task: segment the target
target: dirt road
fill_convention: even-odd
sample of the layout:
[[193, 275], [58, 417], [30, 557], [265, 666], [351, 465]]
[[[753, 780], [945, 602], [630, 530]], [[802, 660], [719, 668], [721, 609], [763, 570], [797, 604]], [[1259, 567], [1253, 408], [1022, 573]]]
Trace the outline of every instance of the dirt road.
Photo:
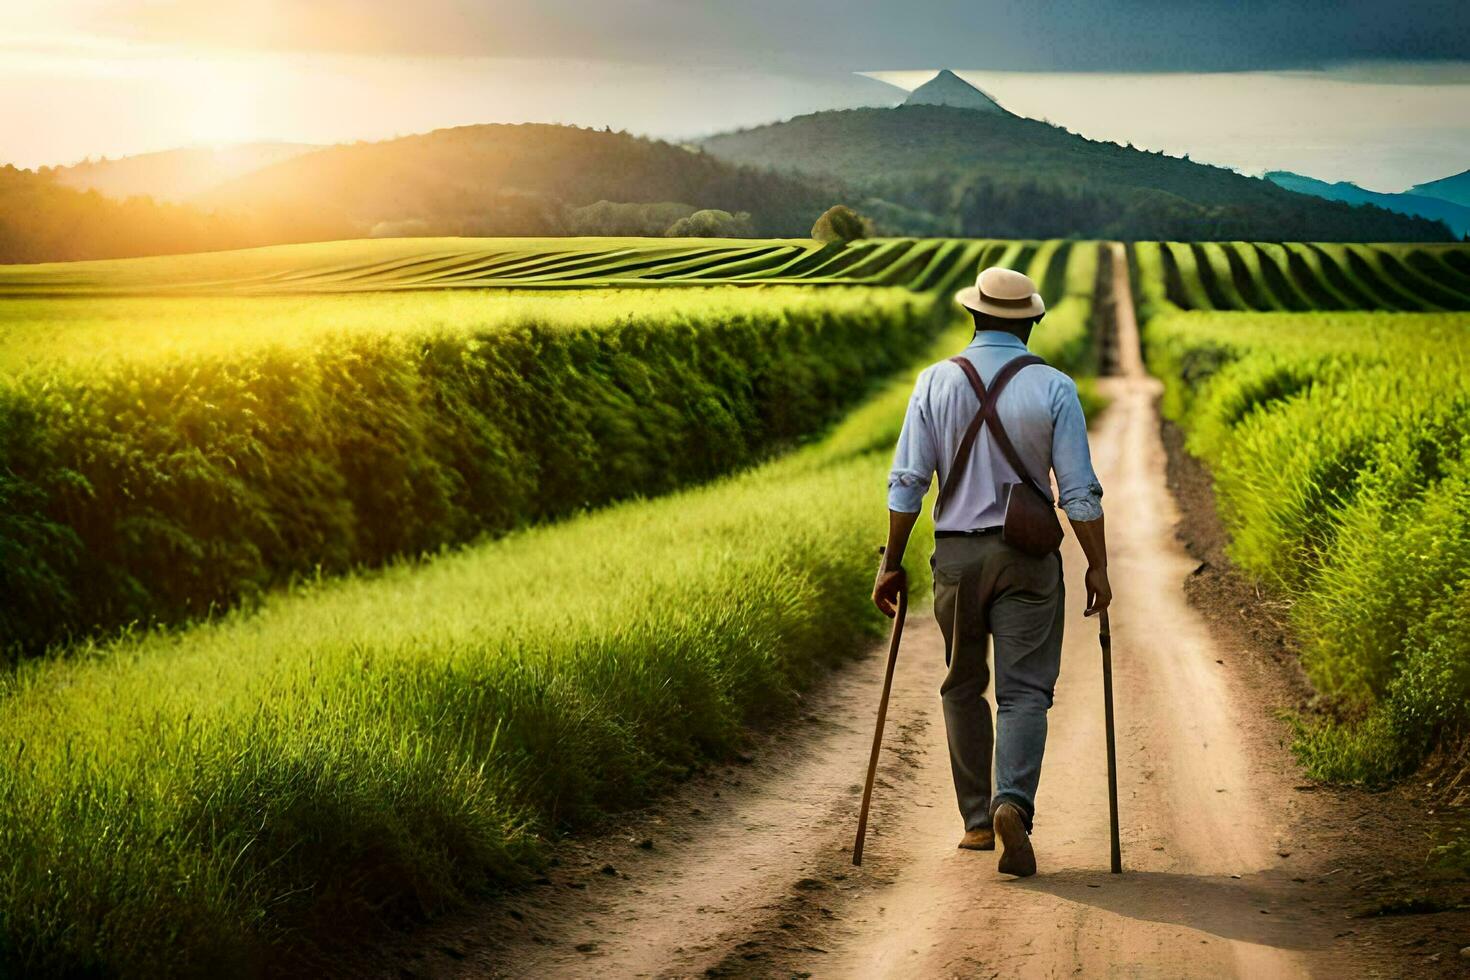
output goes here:
[[1119, 282], [1117, 376], [1104, 382], [1113, 402], [1095, 425], [1092, 450], [1106, 497], [1110, 535], [1124, 875], [1109, 875], [1099, 653], [1094, 623], [1081, 617], [1083, 560], [1070, 536], [1064, 549], [1070, 620], [1033, 834], [1041, 873], [1024, 881], [999, 876], [994, 854], [955, 850], [961, 828], [953, 797], [937, 690], [943, 672], [941, 639], [927, 608], [913, 611], [899, 664], [865, 866], [853, 869], [849, 860], [857, 798], [883, 664], [879, 651], [833, 680], [807, 707], [802, 721], [773, 739], [754, 762], [679, 795], [619, 834], [570, 851], [544, 883], [486, 913], [445, 924], [412, 972], [431, 975], [586, 976], [1052, 977], [1056, 976], [1269, 977], [1366, 975], [1341, 906], [1324, 898], [1332, 871], [1313, 847], [1310, 808], [1322, 802], [1300, 791], [1276, 723], [1253, 698], [1251, 674], [1187, 603], [1181, 585], [1196, 565], [1178, 543], [1155, 404], [1157, 382], [1143, 374], [1126, 280]]

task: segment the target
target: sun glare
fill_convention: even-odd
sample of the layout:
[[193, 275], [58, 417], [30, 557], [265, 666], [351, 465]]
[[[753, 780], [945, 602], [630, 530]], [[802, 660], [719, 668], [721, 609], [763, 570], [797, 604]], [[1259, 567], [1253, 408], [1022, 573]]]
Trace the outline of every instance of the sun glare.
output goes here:
[[262, 136], [258, 94], [262, 81], [251, 69], [250, 65], [223, 59], [191, 59], [177, 62], [170, 73], [176, 76], [180, 119], [186, 122], [187, 134], [191, 142], [198, 144], [224, 144], [252, 140]]

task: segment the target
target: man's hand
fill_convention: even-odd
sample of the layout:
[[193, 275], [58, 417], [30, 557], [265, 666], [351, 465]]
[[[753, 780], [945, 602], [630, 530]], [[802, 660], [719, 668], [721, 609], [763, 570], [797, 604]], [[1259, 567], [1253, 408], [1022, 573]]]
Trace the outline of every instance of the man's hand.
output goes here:
[[1085, 574], [1085, 581], [1087, 596], [1087, 605], [1084, 615], [1088, 617], [1096, 615], [1106, 610], [1110, 605], [1112, 594], [1107, 573], [1105, 566], [1094, 566], [1088, 568]]
[[887, 544], [879, 550], [880, 560], [871, 600], [886, 617], [893, 618], [896, 614], [896, 605], [899, 592], [906, 588], [906, 575], [902, 567], [902, 561], [912, 529], [920, 514], [890, 511]]
[[906, 574], [902, 566], [890, 569], [883, 565], [879, 569], [873, 588], [872, 599], [876, 607], [887, 617], [892, 618], [896, 615], [896, 605], [900, 591], [906, 588]]
[[1074, 521], [1070, 522], [1088, 562], [1088, 569], [1085, 575], [1087, 602], [1084, 616], [1090, 617], [1104, 612], [1111, 602], [1112, 594], [1107, 572], [1107, 560], [1104, 518], [1100, 516], [1094, 521]]

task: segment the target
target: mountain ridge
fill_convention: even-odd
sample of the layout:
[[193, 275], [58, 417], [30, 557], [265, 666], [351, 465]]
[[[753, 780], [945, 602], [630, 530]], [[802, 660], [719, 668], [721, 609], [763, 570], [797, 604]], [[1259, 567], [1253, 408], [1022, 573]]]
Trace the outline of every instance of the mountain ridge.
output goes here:
[[1350, 181], [1328, 182], [1289, 171], [1267, 171], [1263, 178], [1287, 189], [1355, 205], [1372, 204], [1388, 210], [1444, 222], [1455, 236], [1462, 236], [1470, 232], [1470, 207], [1457, 204], [1447, 199], [1408, 192], [1396, 193], [1370, 191]]
[[1410, 187], [1406, 193], [1433, 197], [1470, 208], [1470, 169], [1460, 173]]
[[890, 109], [829, 110], [709, 137], [699, 143], [708, 153], [731, 162], [806, 178], [832, 178], [860, 191], [884, 208], [896, 205], [916, 218], [928, 215], [924, 233], [1004, 237], [1101, 237], [1126, 239], [1445, 240], [1450, 234], [1444, 225], [1374, 207], [1362, 208], [1299, 193], [1223, 168], [1082, 136], [1041, 121], [1015, 115], [917, 103]]
[[[544, 124], [488, 124], [303, 151], [277, 146], [284, 158], [227, 180], [177, 204], [131, 195], [124, 201], [66, 185], [81, 173], [0, 169], [0, 263], [102, 258], [379, 236], [664, 236], [676, 226], [716, 237], [806, 237], [817, 217], [834, 203], [852, 205], [876, 222], [880, 234], [965, 237], [1211, 240], [1437, 241], [1451, 238], [1446, 225], [1368, 204], [1358, 206], [1301, 193], [1217, 167], [1099, 141], [1005, 112], [918, 103], [894, 107], [826, 111], [716, 136], [692, 147], [602, 130]], [[143, 160], [140, 171], [156, 177], [192, 159], [185, 152]]]
[[604, 130], [539, 123], [462, 125], [383, 141], [340, 145], [287, 160], [232, 180], [192, 200], [210, 210], [278, 214], [307, 209], [361, 235], [382, 224], [421, 222], [420, 234], [532, 235], [565, 234], [563, 209], [588, 206], [601, 201], [653, 205], [679, 202], [698, 208], [750, 213], [752, 235], [783, 237], [805, 234], [818, 215], [839, 198], [830, 181], [795, 179], [735, 165], [676, 144]]

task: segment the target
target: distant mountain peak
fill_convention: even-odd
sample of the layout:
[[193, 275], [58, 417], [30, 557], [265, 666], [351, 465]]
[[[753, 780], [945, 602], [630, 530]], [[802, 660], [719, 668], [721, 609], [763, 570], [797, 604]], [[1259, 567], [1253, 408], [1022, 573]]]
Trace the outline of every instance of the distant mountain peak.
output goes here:
[[1463, 206], [1470, 207], [1470, 169], [1460, 173], [1430, 182], [1419, 184], [1409, 188], [1407, 193], [1434, 197]]
[[[1470, 177], [1470, 173], [1444, 179], [1431, 185], [1421, 185], [1402, 193], [1387, 193], [1371, 191], [1349, 181], [1327, 182], [1287, 171], [1268, 171], [1262, 176], [1265, 180], [1293, 191], [1355, 205], [1371, 204], [1387, 210], [1443, 222], [1457, 237], [1470, 232]], [[1460, 190], [1468, 204], [1457, 203], [1452, 196], [1457, 178], [1465, 185]]]
[[993, 97], [961, 78], [950, 69], [943, 69], [936, 76], [912, 91], [905, 101], [904, 105], [939, 105], [971, 109], [995, 113], [1006, 112]]

